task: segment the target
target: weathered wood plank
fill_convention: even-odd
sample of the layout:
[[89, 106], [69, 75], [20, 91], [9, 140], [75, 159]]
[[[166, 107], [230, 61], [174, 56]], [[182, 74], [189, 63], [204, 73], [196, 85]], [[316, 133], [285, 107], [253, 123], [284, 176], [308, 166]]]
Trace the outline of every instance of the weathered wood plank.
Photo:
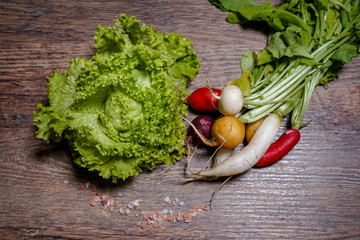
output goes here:
[[[111, 25], [120, 13], [136, 16], [139, 20], [156, 28], [161, 32], [177, 32], [191, 40], [198, 53], [202, 67], [196, 79], [191, 83], [189, 90], [203, 86], [206, 78], [210, 78], [213, 87], [223, 87], [227, 81], [240, 76], [239, 62], [242, 52], [247, 49], [261, 50], [265, 45], [266, 37], [262, 32], [225, 23], [226, 15], [209, 4], [206, 0], [192, 1], [188, 0], [174, 1], [27, 1], [15, 0], [0, 2], [0, 129], [2, 138], [0, 144], [0, 203], [2, 207], [0, 214], [0, 234], [2, 239], [153, 239], [310, 239], [336, 239], [360, 237], [360, 228], [358, 222], [360, 215], [360, 165], [359, 148], [360, 108], [359, 57], [343, 68], [339, 75], [339, 79], [330, 83], [328, 89], [317, 87], [304, 121], [313, 120], [309, 126], [301, 130], [302, 138], [294, 150], [281, 161], [268, 168], [255, 168], [231, 180], [215, 195], [212, 211], [201, 212], [189, 222], [163, 223], [163, 230], [147, 226], [145, 230], [141, 230], [142, 211], [153, 213], [161, 212], [165, 209], [185, 213], [195, 206], [208, 205], [213, 192], [223, 181], [185, 183], [178, 177], [184, 174], [185, 159], [172, 166], [163, 166], [149, 173], [143, 173], [123, 183], [113, 184], [73, 164], [66, 142], [46, 144], [35, 138], [36, 129], [33, 125], [32, 115], [37, 103], [47, 104], [46, 87], [46, 76], [50, 76], [55, 69], [66, 70], [69, 58], [81, 57], [90, 58], [94, 51], [93, 35], [98, 24]], [[97, 194], [107, 196], [118, 203], [112, 213], [99, 203], [89, 206]], [[141, 205], [126, 216], [119, 213], [120, 208], [126, 209], [128, 203], [136, 199], [142, 199]], [[194, 168], [202, 166], [208, 157], [206, 150], [200, 148], [193, 164]], [[183, 201], [184, 206], [168, 204], [164, 201], [166, 197]], [[87, 183], [91, 184], [89, 188], [78, 188]], [[277, 4], [281, 1], [270, 1]]]

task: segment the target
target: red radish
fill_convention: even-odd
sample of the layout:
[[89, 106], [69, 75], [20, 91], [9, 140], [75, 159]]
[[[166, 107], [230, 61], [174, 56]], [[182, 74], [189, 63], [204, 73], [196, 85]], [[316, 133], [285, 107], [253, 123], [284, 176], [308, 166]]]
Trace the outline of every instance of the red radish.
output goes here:
[[[211, 137], [211, 130], [214, 123], [214, 121], [212, 117], [207, 115], [201, 115], [199, 116], [198, 116], [192, 120], [192, 123], [195, 127], [205, 138], [210, 139]], [[204, 145], [203, 143], [192, 127], [190, 127], [189, 130], [189, 134], [191, 138], [191, 139], [195, 144]]]
[[278, 161], [282, 158], [297, 144], [300, 139], [300, 134], [299, 130], [295, 129], [287, 129], [285, 132], [276, 142], [272, 143], [266, 152], [262, 157], [255, 165], [257, 167], [264, 167], [272, 164]]
[[[218, 110], [218, 99], [215, 98], [212, 94], [209, 88], [205, 87], [197, 89], [189, 95], [186, 99], [186, 100], [189, 104], [195, 111], [202, 112], [214, 112]], [[220, 96], [222, 91], [221, 90], [212, 88], [213, 93], [214, 92], [215, 96]]]

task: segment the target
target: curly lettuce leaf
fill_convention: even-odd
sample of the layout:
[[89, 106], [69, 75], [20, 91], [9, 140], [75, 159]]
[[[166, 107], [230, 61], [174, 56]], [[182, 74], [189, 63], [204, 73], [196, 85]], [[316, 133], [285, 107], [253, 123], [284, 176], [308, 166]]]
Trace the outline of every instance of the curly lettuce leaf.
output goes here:
[[209, 0], [209, 2], [223, 11], [235, 11], [241, 8], [249, 7], [254, 6], [258, 6], [259, 4], [251, 0]]
[[89, 60], [82, 58], [71, 59], [69, 69], [62, 74], [57, 69], [53, 76], [47, 78], [49, 85], [48, 90], [49, 106], [37, 105], [39, 112], [34, 112], [34, 122], [37, 127], [37, 137], [47, 142], [52, 140], [56, 142], [64, 138], [68, 140], [73, 154], [74, 162], [91, 171], [98, 171], [100, 176], [113, 181], [124, 180], [141, 172], [151, 170], [162, 164], [172, 164], [181, 159], [186, 150], [184, 146], [186, 135], [185, 125], [180, 115], [184, 116], [188, 112], [185, 98], [189, 94], [186, 90], [190, 80], [194, 78], [200, 67], [198, 58], [189, 39], [183, 38], [178, 33], [166, 33], [162, 34], [132, 17], [121, 15], [116, 22], [116, 26], [97, 26], [97, 31], [94, 38], [96, 50], [95, 55]]

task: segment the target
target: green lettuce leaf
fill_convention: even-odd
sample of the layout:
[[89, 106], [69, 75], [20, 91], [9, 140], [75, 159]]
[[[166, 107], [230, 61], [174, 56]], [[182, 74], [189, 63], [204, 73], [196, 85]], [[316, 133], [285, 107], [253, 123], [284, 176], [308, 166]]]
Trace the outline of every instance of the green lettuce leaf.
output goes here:
[[258, 6], [259, 4], [251, 0], [209, 0], [209, 2], [223, 11], [235, 11], [239, 9], [240, 8], [250, 7], [253, 6]]
[[184, 144], [186, 136], [186, 130], [185, 125], [181, 117], [187, 114], [187, 105], [185, 99], [189, 94], [186, 90], [190, 80], [194, 78], [200, 67], [198, 58], [190, 40], [175, 33], [166, 33], [162, 34], [132, 17], [121, 15], [116, 22], [116, 26], [97, 26], [97, 30], [94, 38], [96, 50], [95, 55], [89, 60], [82, 58], [71, 59], [68, 70], [61, 74], [59, 70], [55, 71], [53, 76], [47, 78], [49, 85], [48, 90], [49, 106], [37, 105], [39, 111], [34, 113], [34, 122], [38, 129], [35, 135], [46, 142], [67, 139], [73, 155], [75, 163], [92, 171], [98, 171], [99, 175], [114, 182], [134, 176], [143, 171], [152, 170], [162, 164], [172, 164], [181, 159], [186, 150]]

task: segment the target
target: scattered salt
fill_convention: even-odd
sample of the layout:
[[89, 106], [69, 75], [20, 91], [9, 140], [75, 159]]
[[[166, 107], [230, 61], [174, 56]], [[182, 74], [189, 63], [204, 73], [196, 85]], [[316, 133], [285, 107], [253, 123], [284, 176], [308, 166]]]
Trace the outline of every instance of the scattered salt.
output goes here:
[[127, 206], [129, 209], [134, 209], [134, 202], [129, 202]]
[[119, 211], [121, 214], [126, 215], [126, 213], [124, 209], [122, 208], [120, 208]]
[[171, 201], [169, 197], [167, 196], [164, 201], [166, 202], [164, 203], [171, 204]]
[[178, 205], [179, 203], [179, 199], [175, 198], [172, 203], [174, 204], [172, 205]]
[[140, 204], [138, 199], [137, 199], [133, 201], [134, 207], [135, 208], [139, 207]]
[[176, 216], [177, 221], [182, 221], [183, 217], [181, 212], [177, 212], [177, 218]]
[[201, 209], [204, 211], [208, 211], [209, 207], [206, 205], [204, 205]]
[[190, 222], [191, 217], [189, 213], [186, 213], [183, 218], [184, 222], [186, 223]]
[[[135, 217], [143, 216], [141, 223], [137, 224], [139, 226], [143, 229], [145, 229], [145, 225], [150, 224], [155, 228], [165, 229], [160, 224], [165, 221], [173, 223], [182, 222], [189, 223], [191, 219], [201, 213], [201, 212], [208, 211], [209, 207], [205, 205], [200, 208], [197, 206], [192, 206], [187, 212], [183, 213], [179, 211], [174, 214], [173, 210], [165, 208], [161, 211], [156, 214], [141, 211], [141, 215], [135, 211]], [[109, 217], [111, 212], [113, 212], [114, 208], [118, 206], [118, 202], [111, 197], [109, 198], [108, 194], [101, 194], [98, 192], [96, 192], [96, 187], [92, 185], [92, 192], [94, 192], [96, 196], [90, 201], [90, 206], [96, 206], [96, 203], [101, 202], [102, 206], [103, 204], [102, 216]], [[127, 204], [127, 208], [120, 208], [119, 213], [123, 215], [129, 215], [132, 209], [135, 209], [140, 206], [140, 204], [143, 200], [140, 198], [131, 201]], [[171, 201], [170, 197], [166, 195], [164, 202], [170, 205], [177, 206], [184, 206], [185, 202], [180, 200], [176, 198]], [[91, 185], [89, 181], [84, 184], [80, 183], [79, 186], [80, 189], [88, 189]], [[118, 196], [121, 197], [124, 195], [120, 192], [118, 192]], [[69, 180], [65, 180], [63, 184], [68, 184]]]

